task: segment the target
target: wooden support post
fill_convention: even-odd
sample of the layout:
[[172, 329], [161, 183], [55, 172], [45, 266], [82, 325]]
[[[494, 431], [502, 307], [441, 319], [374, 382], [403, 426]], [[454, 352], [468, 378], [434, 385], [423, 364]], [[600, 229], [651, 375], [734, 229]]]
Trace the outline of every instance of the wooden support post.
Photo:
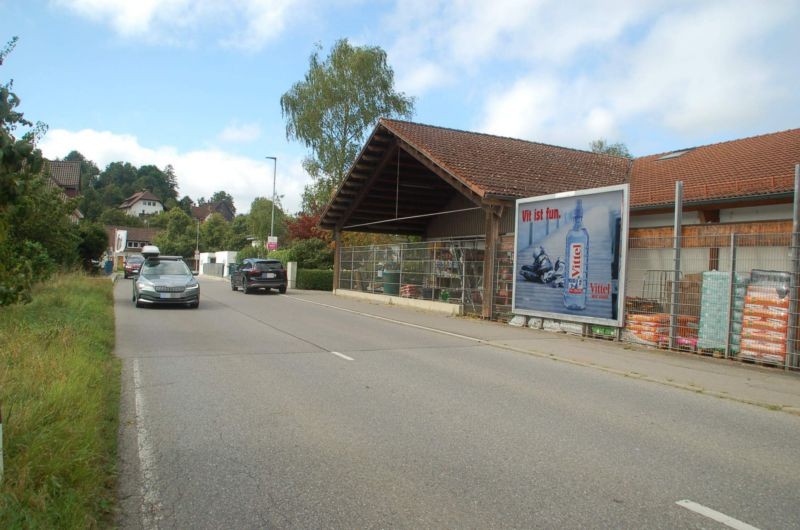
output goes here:
[[494, 208], [488, 206], [485, 210], [485, 248], [484, 257], [482, 318], [490, 320], [493, 316], [494, 302], [496, 287], [496, 276], [495, 271], [497, 246], [497, 242], [499, 238], [499, 226], [500, 216]]
[[341, 237], [340, 230], [337, 226], [333, 231], [334, 249], [334, 264], [333, 287], [334, 293], [339, 287], [339, 281], [341, 266]]

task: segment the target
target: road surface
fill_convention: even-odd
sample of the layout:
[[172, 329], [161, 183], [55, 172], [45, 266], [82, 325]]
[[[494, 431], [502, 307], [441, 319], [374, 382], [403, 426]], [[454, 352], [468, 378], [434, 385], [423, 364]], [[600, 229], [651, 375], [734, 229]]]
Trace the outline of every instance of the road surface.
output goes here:
[[[328, 293], [240, 294], [221, 281], [204, 280], [200, 309], [134, 308], [130, 300], [130, 280], [119, 280], [115, 288], [117, 353], [123, 360], [123, 393], [120, 436], [120, 527], [125, 528], [791, 528], [800, 527], [800, 417], [497, 348], [465, 336], [435, 332], [442, 317], [431, 317], [426, 329], [363, 314], [332, 307], [336, 302]], [[396, 320], [402, 321], [407, 310], [397, 309]]]

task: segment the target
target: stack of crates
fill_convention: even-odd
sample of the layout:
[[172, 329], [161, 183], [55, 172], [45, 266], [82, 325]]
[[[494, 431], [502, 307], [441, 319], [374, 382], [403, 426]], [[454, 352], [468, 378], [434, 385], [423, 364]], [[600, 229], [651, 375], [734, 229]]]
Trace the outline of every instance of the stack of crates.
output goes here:
[[[725, 351], [729, 329], [728, 323], [730, 303], [730, 289], [731, 272], [707, 271], [702, 274], [701, 304], [697, 348], [703, 350]], [[749, 277], [737, 273], [734, 278], [734, 289], [730, 344], [730, 353], [735, 354], [740, 351], [742, 323], [745, 297]]]

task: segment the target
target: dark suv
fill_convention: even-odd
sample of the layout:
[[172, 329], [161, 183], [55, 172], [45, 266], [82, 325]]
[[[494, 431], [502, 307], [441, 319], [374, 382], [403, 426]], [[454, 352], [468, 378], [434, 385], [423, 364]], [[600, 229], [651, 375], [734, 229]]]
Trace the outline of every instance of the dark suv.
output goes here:
[[287, 278], [286, 271], [279, 260], [254, 258], [247, 258], [240, 263], [232, 267], [230, 274], [231, 289], [234, 291], [241, 289], [245, 295], [256, 289], [263, 289], [267, 291], [273, 288], [278, 289], [280, 293], [285, 293], [287, 289]]

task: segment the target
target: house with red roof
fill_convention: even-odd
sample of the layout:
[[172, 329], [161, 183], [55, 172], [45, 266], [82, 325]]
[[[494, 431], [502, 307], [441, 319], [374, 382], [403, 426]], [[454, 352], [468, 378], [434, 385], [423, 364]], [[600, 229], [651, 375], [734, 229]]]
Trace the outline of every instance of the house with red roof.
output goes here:
[[129, 216], [141, 216], [157, 214], [164, 211], [162, 200], [149, 191], [145, 190], [136, 193], [124, 200], [117, 208], [124, 210]]

